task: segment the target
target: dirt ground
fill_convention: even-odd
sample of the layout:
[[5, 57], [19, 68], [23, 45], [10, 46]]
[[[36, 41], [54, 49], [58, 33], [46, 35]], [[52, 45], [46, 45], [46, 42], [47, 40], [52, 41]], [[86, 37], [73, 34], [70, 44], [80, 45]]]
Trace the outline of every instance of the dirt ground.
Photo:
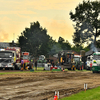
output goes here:
[[22, 74], [24, 73], [18, 74], [0, 75], [0, 100], [53, 100], [54, 95], [55, 91], [59, 91], [60, 97], [61, 98], [68, 96], [71, 96], [69, 95], [77, 93], [79, 92], [83, 90], [84, 90], [84, 83], [88, 83], [87, 84], [88, 89], [94, 88], [98, 86], [100, 86], [100, 73], [92, 73], [92, 71], [86, 71], [88, 72], [80, 71], [67, 71], [63, 72], [42, 72], [34, 73], [36, 72], [28, 73]]

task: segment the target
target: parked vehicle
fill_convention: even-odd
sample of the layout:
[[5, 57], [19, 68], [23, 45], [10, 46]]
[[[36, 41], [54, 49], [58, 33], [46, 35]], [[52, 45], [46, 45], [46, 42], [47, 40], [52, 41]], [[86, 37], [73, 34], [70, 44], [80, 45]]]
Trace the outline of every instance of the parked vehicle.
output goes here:
[[27, 66], [29, 70], [30, 68], [31, 70], [33, 63], [32, 61], [32, 64], [29, 60], [29, 52], [22, 52], [22, 56], [24, 65], [24, 69], [26, 69]]
[[19, 69], [20, 68], [21, 60], [21, 48], [19, 47], [8, 47], [4, 50], [7, 52], [8, 51], [13, 53], [12, 59], [13, 57], [14, 61], [13, 59], [14, 62], [13, 63], [14, 69]]
[[96, 52], [94, 53], [93, 53], [92, 66], [92, 71], [93, 73], [100, 72], [100, 52]]
[[40, 55], [38, 60], [37, 61], [37, 66], [40, 67], [44, 67], [44, 64], [46, 64], [47, 60], [46, 60], [44, 55]]
[[92, 62], [93, 56], [91, 55], [87, 57], [86, 66], [85, 68], [88, 70], [92, 70]]
[[15, 69], [16, 58], [16, 54], [15, 51], [13, 51], [7, 50], [9, 51], [5, 50], [1, 50], [0, 53], [0, 68], [8, 68]]
[[81, 55], [74, 55], [75, 66], [77, 68], [75, 69], [82, 70], [84, 69], [84, 64], [81, 59]]
[[58, 57], [60, 61], [59, 61], [61, 65], [63, 65], [64, 70], [65, 69], [72, 70], [76, 70], [75, 63], [74, 59], [73, 61], [74, 55], [74, 53], [72, 52], [64, 52], [60, 54], [58, 54]]

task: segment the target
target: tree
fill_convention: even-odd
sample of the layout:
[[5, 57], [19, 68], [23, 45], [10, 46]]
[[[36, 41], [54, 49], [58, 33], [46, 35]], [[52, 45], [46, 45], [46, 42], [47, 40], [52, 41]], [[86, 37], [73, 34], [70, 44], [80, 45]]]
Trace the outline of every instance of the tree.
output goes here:
[[67, 50], [71, 49], [71, 45], [68, 41], [67, 39], [65, 43], [65, 41], [64, 38], [60, 37], [59, 36], [58, 43], [60, 46], [62, 50]]
[[61, 44], [65, 41], [64, 38], [60, 37], [59, 36], [58, 43]]
[[61, 51], [62, 51], [61, 45], [59, 43], [55, 42], [52, 46], [51, 51], [50, 49], [49, 55], [53, 55], [52, 56], [59, 53]]
[[21, 36], [19, 36], [18, 41], [20, 48], [21, 46], [22, 51], [26, 51], [31, 52], [29, 53], [35, 57], [37, 57], [42, 54], [45, 55], [47, 55], [50, 49], [50, 46], [49, 46], [51, 42], [51, 38], [48, 34], [47, 36], [47, 31], [44, 27], [44, 30], [41, 26], [40, 28], [40, 24], [37, 20], [37, 22], [31, 23], [30, 28], [25, 28], [25, 29], [21, 34]]
[[100, 48], [100, 40], [98, 40], [97, 42], [96, 40], [97, 48]]
[[75, 31], [74, 35], [73, 36], [73, 42], [78, 45], [81, 45], [86, 42], [91, 42], [95, 44], [96, 44], [96, 39], [100, 34], [100, 1], [91, 1], [90, 3], [90, 0], [87, 1], [83, 1], [83, 3], [78, 5], [75, 9], [75, 13], [74, 14], [71, 10], [70, 15], [71, 20], [75, 22], [76, 24], [74, 25]]
[[73, 45], [71, 49], [79, 53], [81, 52], [79, 51], [84, 49], [82, 45], [74, 45], [74, 47]]

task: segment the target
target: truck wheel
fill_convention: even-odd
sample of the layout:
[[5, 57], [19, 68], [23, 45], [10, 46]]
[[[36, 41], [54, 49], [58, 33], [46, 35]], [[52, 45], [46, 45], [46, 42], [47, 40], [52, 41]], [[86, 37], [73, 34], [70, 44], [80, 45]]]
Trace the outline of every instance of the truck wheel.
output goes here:
[[92, 72], [95, 73], [95, 71]]
[[74, 72], [76, 69], [76, 67], [74, 67]]
[[92, 67], [90, 67], [90, 72], [92, 69]]
[[11, 70], [15, 70], [15, 66], [14, 65], [12, 69], [11, 67]]
[[71, 68], [68, 68], [66, 69], [71, 70]]
[[79, 64], [77, 69], [80, 70], [80, 66]]

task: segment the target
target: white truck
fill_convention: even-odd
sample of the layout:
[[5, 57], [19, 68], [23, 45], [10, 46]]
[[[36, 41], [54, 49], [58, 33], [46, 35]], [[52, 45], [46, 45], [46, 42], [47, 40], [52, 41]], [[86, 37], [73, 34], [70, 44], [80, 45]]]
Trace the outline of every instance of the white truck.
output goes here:
[[93, 53], [92, 66], [92, 71], [93, 73], [100, 72], [100, 52], [96, 52], [94, 53]]
[[37, 66], [40, 67], [44, 67], [46, 63], [47, 60], [46, 60], [44, 55], [40, 55], [38, 60], [37, 61]]
[[5, 50], [1, 50], [0, 53], [0, 69], [7, 68], [15, 69], [14, 63], [16, 62], [16, 55], [15, 51]]
[[87, 56], [86, 67], [87, 70], [92, 70], [92, 62], [93, 56], [91, 55], [89, 56]]

